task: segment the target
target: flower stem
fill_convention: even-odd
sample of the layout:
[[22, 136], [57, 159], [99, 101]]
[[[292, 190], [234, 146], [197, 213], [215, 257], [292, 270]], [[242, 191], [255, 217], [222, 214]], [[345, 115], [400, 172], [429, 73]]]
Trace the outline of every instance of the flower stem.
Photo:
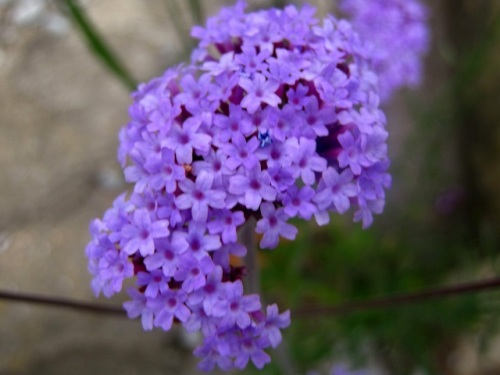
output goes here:
[[258, 264], [258, 249], [256, 245], [254, 227], [255, 229], [255, 219], [251, 216], [243, 226], [240, 232], [240, 241], [247, 249], [247, 254], [245, 258], [245, 264], [246, 268], [245, 287], [246, 291], [251, 294], [260, 292], [260, 274]]
[[[242, 227], [240, 233], [240, 242], [247, 247], [247, 254], [245, 258], [246, 273], [245, 282], [245, 289], [247, 293], [251, 294], [255, 293], [260, 295], [260, 276], [258, 260], [258, 253], [259, 249], [256, 243], [255, 232], [255, 218], [250, 217]], [[286, 342], [283, 340], [279, 347], [275, 350], [276, 356], [276, 362], [283, 374], [296, 374], [295, 368], [288, 353]]]
[[119, 317], [127, 317], [125, 310], [121, 307], [117, 306], [98, 304], [61, 297], [39, 295], [39, 294], [22, 293], [10, 291], [0, 290], [0, 300], [5, 300], [13, 302], [21, 302], [55, 307], [59, 307], [71, 309], [81, 312], [87, 312], [111, 315]]
[[203, 22], [204, 17], [202, 5], [199, 0], [189, 0], [189, 4], [194, 22], [198, 24], [202, 24]]
[[98, 31], [91, 21], [82, 7], [74, 0], [59, 0], [57, 3], [73, 22], [90, 49], [93, 53], [122, 83], [128, 90], [134, 90], [137, 84], [122, 62], [107, 43], [103, 37]]

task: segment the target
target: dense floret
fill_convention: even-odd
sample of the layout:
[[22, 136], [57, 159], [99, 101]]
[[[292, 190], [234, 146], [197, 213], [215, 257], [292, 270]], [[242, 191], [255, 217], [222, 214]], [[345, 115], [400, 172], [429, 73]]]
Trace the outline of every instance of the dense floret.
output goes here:
[[292, 218], [315, 219], [321, 225], [328, 223], [331, 212], [341, 214], [353, 207], [355, 220], [367, 227], [384, 206], [384, 189], [390, 185], [386, 144], [385, 117], [378, 107], [377, 77], [370, 69], [369, 56], [348, 23], [328, 17], [321, 26], [314, 17], [314, 8], [289, 6], [282, 10], [273, 9], [246, 14], [243, 1], [208, 20], [207, 27], [195, 27], [192, 33], [200, 42], [193, 54], [191, 64], [167, 70], [163, 75], [138, 88], [129, 111], [131, 121], [121, 130], [119, 156], [127, 181], [135, 185], [129, 198], [122, 194], [101, 219], [94, 220], [91, 225], [92, 241], [87, 248], [94, 291], [109, 297], [120, 290], [125, 279], [136, 276], [137, 287], [129, 292], [132, 299], [124, 305], [130, 317], [141, 317], [145, 329], [159, 327], [168, 330], [174, 322], [181, 322], [188, 331], [202, 331], [205, 340], [195, 351], [202, 369], [245, 367], [250, 360], [260, 369], [271, 359], [264, 349], [277, 346], [281, 340], [280, 330], [290, 325], [289, 311], [279, 314], [277, 305], [262, 306], [258, 294], [245, 295], [241, 280], [245, 270], [230, 261], [230, 257], [243, 257], [249, 250], [237, 239], [237, 231], [251, 216], [256, 218], [256, 232], [262, 234], [260, 248], [275, 249], [281, 237], [294, 240], [298, 229], [288, 222]]
[[354, 29], [360, 34], [366, 44], [373, 59], [373, 67], [379, 76], [380, 88], [380, 96], [383, 101], [388, 101], [395, 91], [404, 86], [414, 87], [418, 85], [422, 78], [422, 62], [423, 56], [429, 48], [429, 32], [427, 22], [427, 10], [418, 0], [341, 0], [341, 7], [351, 18]]

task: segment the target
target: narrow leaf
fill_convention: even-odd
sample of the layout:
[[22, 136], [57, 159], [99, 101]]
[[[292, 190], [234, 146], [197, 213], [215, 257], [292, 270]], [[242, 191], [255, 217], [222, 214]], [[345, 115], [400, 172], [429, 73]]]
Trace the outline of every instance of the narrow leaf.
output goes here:
[[102, 61], [105, 65], [128, 89], [133, 90], [136, 88], [136, 83], [119, 59], [107, 44], [104, 39], [97, 30], [92, 23], [85, 12], [79, 4], [77, 0], [61, 0], [57, 3], [65, 5], [64, 9], [77, 27], [82, 36], [86, 41], [89, 47], [96, 57]]

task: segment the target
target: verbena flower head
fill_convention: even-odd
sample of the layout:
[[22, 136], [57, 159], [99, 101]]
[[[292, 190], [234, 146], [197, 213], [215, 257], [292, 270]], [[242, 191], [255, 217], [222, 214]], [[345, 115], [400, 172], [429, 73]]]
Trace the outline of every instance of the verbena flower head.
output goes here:
[[129, 292], [132, 300], [123, 304], [131, 317], [141, 317], [145, 329], [159, 327], [168, 330], [174, 322], [181, 323], [190, 331], [202, 331], [204, 341], [195, 351], [202, 369], [245, 367], [250, 360], [259, 369], [271, 360], [265, 350], [281, 343], [281, 330], [290, 324], [289, 311], [280, 314], [276, 305], [262, 306], [258, 294], [245, 295], [241, 280], [245, 270], [230, 263], [230, 256], [242, 257], [249, 250], [237, 238], [237, 230], [252, 216], [256, 218], [256, 232], [262, 234], [261, 248], [275, 249], [281, 237], [294, 240], [298, 229], [288, 222], [292, 218], [316, 219], [319, 224], [327, 224], [330, 214], [341, 214], [353, 208], [355, 220], [369, 226], [375, 213], [380, 213], [384, 204], [384, 189], [391, 185], [387, 169], [385, 117], [378, 107], [377, 81], [364, 47], [348, 23], [329, 17], [321, 25], [314, 17], [314, 8], [289, 6], [282, 10], [273, 9], [246, 14], [243, 1], [233, 7], [223, 9], [218, 16], [209, 19], [206, 28], [193, 28], [193, 35], [200, 40], [190, 65], [176, 67], [138, 88], [129, 111], [131, 121], [121, 130], [119, 156], [127, 180], [135, 185], [129, 199], [121, 195], [101, 219], [96, 219], [91, 226], [93, 239], [87, 248], [94, 291], [108, 297], [119, 291], [125, 278], [137, 276], [137, 287]]
[[379, 75], [381, 94], [381, 98], [384, 102], [389, 99], [394, 91], [403, 86], [415, 87], [420, 83], [422, 75], [422, 59], [429, 46], [429, 32], [427, 22], [427, 10], [418, 0], [341, 0], [341, 7], [352, 19], [353, 26], [367, 44], [374, 59], [374, 69]]

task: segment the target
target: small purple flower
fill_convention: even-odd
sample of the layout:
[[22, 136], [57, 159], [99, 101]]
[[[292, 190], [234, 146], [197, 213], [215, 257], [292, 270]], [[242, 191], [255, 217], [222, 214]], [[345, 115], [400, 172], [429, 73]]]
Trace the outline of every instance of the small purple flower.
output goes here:
[[313, 199], [313, 201], [317, 203], [319, 208], [322, 209], [328, 208], [332, 204], [338, 212], [342, 214], [348, 210], [350, 206], [349, 198], [356, 196], [358, 191], [356, 186], [353, 182], [353, 175], [351, 171], [347, 169], [340, 174], [333, 168], [329, 167], [323, 174], [320, 186], [322, 187]]
[[177, 207], [175, 200], [175, 196], [171, 194], [167, 194], [158, 196], [157, 201], [158, 204], [156, 210], [157, 215], [159, 219], [165, 219], [169, 221], [171, 227], [174, 227], [181, 222], [182, 222], [182, 218], [181, 213]]
[[237, 55], [235, 58], [235, 61], [242, 66], [242, 70], [244, 74], [250, 76], [257, 72], [265, 71], [267, 69], [267, 65], [264, 61], [270, 56], [271, 52], [268, 50], [262, 50], [257, 55], [255, 47], [242, 47], [242, 53]]
[[123, 226], [130, 223], [129, 216], [130, 218], [130, 213], [134, 211], [134, 207], [132, 203], [126, 200], [126, 193], [123, 193], [114, 200], [112, 208], [107, 210], [104, 215], [102, 222], [100, 222], [100, 225], [106, 227], [106, 230], [110, 231], [109, 236], [110, 241], [114, 242], [118, 242], [122, 239], [121, 231]]
[[271, 112], [269, 118], [270, 125], [267, 130], [271, 133], [272, 138], [278, 141], [283, 142], [291, 135], [292, 129], [301, 127], [302, 122], [301, 117], [296, 115], [295, 110], [291, 106], [287, 104], [281, 110], [276, 108], [268, 107], [273, 109], [274, 111]]
[[265, 365], [271, 361], [270, 357], [263, 349], [267, 347], [265, 340], [261, 338], [257, 338], [254, 332], [256, 330], [251, 327], [243, 331], [243, 335], [239, 341], [239, 348], [238, 353], [235, 360], [235, 366], [238, 368], [243, 369], [247, 364], [250, 359], [258, 369], [262, 369]]
[[125, 225], [122, 229], [122, 235], [127, 241], [123, 249], [127, 254], [131, 255], [139, 251], [142, 256], [145, 256], [153, 254], [155, 249], [154, 240], [156, 238], [161, 238], [169, 236], [169, 232], [168, 220], [160, 220], [152, 222], [150, 215], [146, 209], [139, 209], [134, 212], [133, 219], [133, 223]]
[[100, 282], [99, 287], [94, 289], [95, 294], [98, 295], [101, 288], [104, 295], [109, 298], [114, 294], [120, 291], [124, 280], [133, 275], [133, 264], [128, 260], [127, 255], [122, 252], [119, 252], [113, 249], [110, 249], [105, 252], [98, 264], [98, 279]]
[[180, 86], [184, 89], [184, 92], [176, 96], [176, 102], [184, 105], [187, 107], [196, 107], [200, 102], [203, 99], [208, 95], [208, 91], [210, 87], [210, 83], [211, 77], [207, 74], [202, 75], [197, 81], [191, 74], [188, 74], [182, 78], [180, 82]]
[[212, 234], [216, 234], [220, 233], [222, 241], [225, 244], [237, 241], [237, 235], [236, 231], [238, 226], [242, 225], [245, 221], [243, 212], [239, 211], [234, 212], [227, 210], [221, 210], [216, 212], [215, 210], [213, 220], [208, 222], [207, 226], [210, 233]]
[[[215, 319], [211, 316], [207, 315], [202, 304], [198, 304], [194, 305], [188, 303], [191, 313], [189, 318], [183, 325], [186, 330], [193, 333], [201, 331], [205, 337], [211, 337], [216, 335], [218, 326], [217, 327], [218, 319]], [[194, 294], [199, 293], [199, 290], [194, 293]]]
[[149, 298], [155, 298], [160, 292], [163, 293], [168, 290], [168, 283], [169, 279], [164, 274], [162, 270], [155, 270], [148, 272], [139, 272], [137, 275], [137, 285], [140, 287], [145, 287], [144, 295]]
[[403, 86], [415, 87], [420, 83], [422, 76], [422, 58], [429, 48], [429, 32], [427, 10], [419, 0], [342, 0], [341, 7], [352, 19], [353, 25], [356, 30], [365, 41], [372, 56], [374, 68], [378, 74], [382, 100], [387, 102], [397, 89]]
[[195, 349], [194, 355], [202, 358], [198, 366], [203, 371], [212, 371], [215, 365], [224, 370], [228, 370], [233, 368], [233, 360], [229, 356], [221, 354], [219, 348], [219, 341], [224, 339], [224, 335], [221, 339], [217, 335], [213, 335], [205, 338], [205, 339], [202, 345]]
[[161, 269], [164, 275], [169, 277], [173, 277], [178, 267], [180, 260], [179, 255], [188, 249], [188, 245], [184, 238], [180, 236], [180, 232], [174, 232], [171, 238], [167, 240], [158, 241], [156, 245], [156, 251], [155, 253], [144, 258], [144, 264], [149, 272], [150, 271]]
[[187, 293], [195, 291], [203, 287], [206, 282], [206, 276], [214, 270], [214, 264], [209, 256], [204, 256], [199, 259], [195, 258], [191, 253], [185, 253], [181, 256], [181, 260], [179, 263], [179, 267], [174, 276], [175, 281], [182, 281], [182, 289]]
[[378, 198], [373, 200], [367, 199], [362, 196], [358, 196], [358, 204], [359, 208], [354, 214], [354, 222], [362, 221], [363, 230], [367, 228], [372, 224], [373, 220], [373, 213], [378, 214], [382, 213], [385, 204], [385, 200]]
[[289, 188], [294, 185], [296, 179], [294, 178], [295, 170], [293, 167], [282, 167], [278, 165], [273, 165], [275, 166], [269, 168], [268, 172], [271, 178], [271, 185], [275, 188], [277, 192], [282, 193], [286, 191]]
[[289, 85], [293, 85], [300, 77], [300, 71], [298, 67], [286, 61], [279, 56], [278, 58], [268, 58], [269, 70], [266, 74], [265, 70], [264, 73], [268, 78], [277, 79], [281, 82]]
[[148, 178], [149, 176], [142, 166], [134, 165], [125, 168], [124, 170], [125, 182], [135, 182], [134, 192], [142, 193], [148, 184]]
[[238, 68], [234, 60], [234, 52], [232, 51], [221, 56], [219, 61], [208, 61], [203, 64], [203, 69], [209, 71], [210, 74], [214, 76], [218, 76], [224, 73], [234, 71], [238, 69]]
[[266, 160], [268, 167], [272, 167], [276, 165], [283, 167], [289, 167], [292, 163], [293, 154], [297, 153], [292, 141], [288, 141], [282, 142], [273, 142], [269, 145], [265, 145], [255, 152], [260, 160]]
[[287, 92], [288, 104], [292, 109], [297, 110], [302, 110], [303, 107], [306, 102], [305, 100], [307, 96], [309, 89], [305, 86], [301, 84], [298, 84], [296, 88], [297, 89], [289, 89]]
[[173, 193], [177, 187], [177, 181], [185, 180], [185, 172], [183, 168], [175, 163], [173, 151], [166, 149], [162, 149], [161, 159], [154, 158], [150, 159], [146, 162], [144, 167], [151, 175], [149, 182], [151, 188], [158, 191], [165, 187], [166, 193]]
[[229, 143], [223, 147], [223, 151], [228, 157], [226, 164], [228, 168], [233, 169], [237, 169], [242, 164], [246, 169], [250, 169], [254, 167], [259, 161], [255, 153], [259, 146], [259, 142], [254, 136], [247, 141], [243, 135], [240, 133], [234, 135], [233, 138], [232, 143]]
[[218, 188], [223, 187], [224, 176], [230, 175], [232, 173], [226, 164], [227, 156], [220, 149], [216, 151], [213, 150], [206, 156], [204, 160], [195, 161], [192, 165], [192, 170], [193, 174], [197, 176], [203, 171], [213, 176], [213, 183], [212, 188]]
[[194, 293], [191, 294], [188, 300], [189, 305], [195, 305], [201, 304], [205, 313], [208, 316], [212, 316], [213, 314], [214, 305], [224, 298], [224, 290], [222, 280], [223, 269], [219, 266], [216, 266], [211, 273], [207, 275], [205, 283], [202, 288], [197, 289]]
[[256, 232], [263, 234], [260, 244], [261, 248], [274, 248], [278, 245], [279, 239], [279, 235], [287, 239], [291, 240], [295, 239], [298, 230], [292, 225], [286, 222], [289, 218], [283, 208], [276, 210], [272, 203], [265, 202], [261, 206], [262, 219], [257, 222], [256, 228]]
[[303, 182], [308, 185], [313, 185], [316, 181], [315, 172], [322, 172], [326, 170], [327, 164], [326, 160], [323, 158], [318, 156], [316, 152], [316, 142], [305, 138], [300, 138], [299, 148], [294, 155], [294, 164], [301, 177]]
[[360, 175], [362, 170], [362, 166], [366, 165], [364, 153], [362, 151], [359, 143], [349, 131], [347, 131], [338, 136], [339, 143], [344, 147], [338, 156], [339, 167], [345, 167], [349, 166], [352, 171], [355, 175]]
[[285, 213], [290, 217], [299, 216], [307, 220], [310, 220], [313, 214], [317, 211], [316, 207], [311, 201], [315, 195], [315, 191], [309, 186], [305, 186], [300, 189], [295, 186], [291, 186], [287, 191], [286, 195], [283, 199], [283, 204]]
[[206, 224], [202, 222], [195, 222], [193, 221], [189, 224], [188, 233], [183, 233], [179, 232], [180, 241], [184, 241], [187, 245], [187, 250], [191, 252], [198, 260], [208, 255], [208, 252], [216, 250], [221, 247], [220, 237], [217, 235], [212, 235], [206, 234]]
[[258, 209], [263, 199], [269, 201], [273, 201], [276, 197], [276, 191], [270, 184], [270, 177], [266, 171], [261, 171], [261, 167], [258, 163], [253, 169], [244, 171], [245, 174], [237, 174], [230, 178], [229, 192], [240, 197], [240, 202], [250, 209], [254, 210]]
[[207, 221], [209, 207], [216, 208], [223, 208], [226, 195], [224, 191], [211, 189], [214, 177], [214, 175], [201, 170], [194, 183], [188, 179], [184, 180], [179, 183], [179, 187], [185, 193], [180, 195], [176, 199], [176, 204], [179, 209], [183, 210], [191, 208], [193, 220], [198, 221]]
[[310, 96], [305, 100], [304, 109], [305, 107], [304, 115], [305, 123], [307, 124], [307, 128], [303, 133], [308, 135], [308, 130], [311, 130], [319, 137], [328, 135], [328, 130], [326, 125], [334, 123], [336, 121], [336, 117], [333, 108], [319, 108], [318, 101], [315, 96]]
[[187, 296], [186, 293], [181, 290], [169, 290], [154, 300], [148, 300], [147, 306], [153, 310], [155, 315], [154, 324], [156, 327], [160, 327], [165, 330], [169, 330], [172, 325], [174, 317], [178, 319], [182, 322], [186, 322], [190, 315], [190, 311], [185, 304]]
[[222, 267], [226, 272], [230, 270], [230, 255], [232, 255], [240, 258], [245, 256], [247, 252], [246, 247], [241, 244], [236, 242], [234, 242], [225, 244], [214, 253], [214, 262]]
[[239, 106], [229, 103], [229, 116], [218, 114], [215, 115], [214, 121], [214, 125], [220, 128], [219, 138], [223, 142], [227, 142], [235, 136], [238, 135], [248, 136], [255, 131], [255, 125], [251, 122], [251, 118], [246, 111], [245, 111]]
[[370, 166], [382, 160], [386, 157], [387, 153], [387, 145], [386, 141], [388, 137], [388, 133], [380, 127], [376, 127], [368, 134], [362, 134], [361, 139], [360, 146], [364, 154], [364, 159], [365, 161], [364, 166]]
[[267, 316], [265, 319], [264, 325], [261, 332], [262, 336], [267, 338], [273, 348], [276, 348], [282, 340], [282, 337], [280, 329], [287, 328], [290, 324], [290, 311], [288, 310], [280, 314], [279, 313], [277, 305], [273, 304], [267, 306]]
[[260, 310], [261, 306], [259, 296], [255, 294], [253, 295], [243, 296], [243, 286], [240, 280], [234, 282], [225, 284], [225, 297], [214, 304], [212, 311], [214, 315], [222, 318], [221, 325], [222, 328], [232, 328], [235, 324], [242, 329], [248, 327], [251, 323], [251, 319], [249, 313]]
[[181, 109], [179, 105], [171, 103], [171, 98], [167, 97], [153, 98], [157, 102], [156, 107], [149, 116], [150, 123], [148, 124], [147, 129], [152, 132], [159, 131], [160, 133], [165, 134], [169, 131], [174, 119], [181, 113]]
[[182, 127], [178, 125], [173, 125], [172, 127], [171, 134], [163, 140], [162, 145], [174, 151], [176, 156], [177, 162], [183, 164], [191, 164], [193, 155], [193, 149], [198, 151], [203, 154], [208, 152], [210, 146], [211, 138], [209, 135], [198, 132], [198, 130], [201, 124], [201, 121], [197, 119], [192, 118], [185, 121]]
[[252, 80], [245, 78], [240, 78], [240, 85], [247, 93], [241, 102], [241, 106], [247, 109], [250, 114], [255, 113], [262, 103], [264, 103], [274, 107], [281, 103], [281, 99], [275, 93], [279, 86], [279, 82], [272, 80], [266, 80], [265, 76], [261, 74], [256, 74]]
[[132, 301], [127, 301], [123, 303], [123, 307], [127, 312], [128, 317], [133, 319], [137, 317], [141, 316], [142, 325], [145, 330], [152, 330], [153, 326], [153, 319], [154, 315], [152, 309], [147, 306], [148, 300], [145, 296], [136, 289], [130, 288], [128, 291], [129, 296], [132, 298]]
[[214, 101], [227, 101], [232, 97], [233, 91], [237, 86], [239, 82], [239, 74], [232, 72], [226, 72], [215, 77], [215, 83], [210, 87], [210, 91], [208, 95], [208, 100]]

